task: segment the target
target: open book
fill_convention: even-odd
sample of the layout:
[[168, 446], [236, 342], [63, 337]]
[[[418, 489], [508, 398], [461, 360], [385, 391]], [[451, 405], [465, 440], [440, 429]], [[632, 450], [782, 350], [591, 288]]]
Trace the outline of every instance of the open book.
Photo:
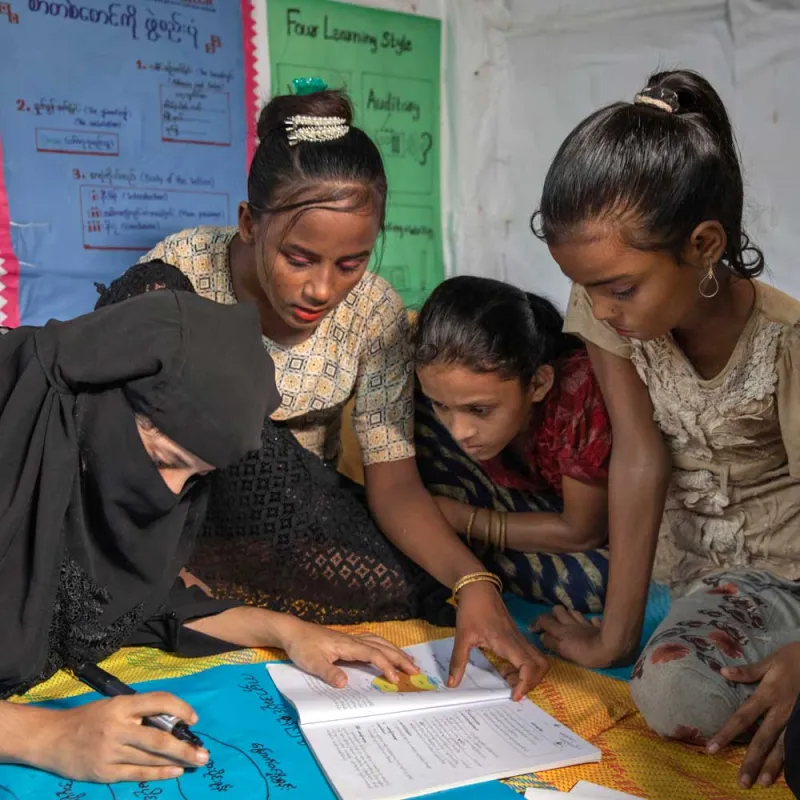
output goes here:
[[453, 642], [452, 638], [406, 648], [421, 670], [417, 676], [403, 676], [398, 687], [387, 682], [376, 671], [364, 666], [345, 666], [349, 686], [336, 690], [288, 663], [266, 666], [279, 691], [297, 710], [302, 731], [317, 760], [341, 800], [397, 800], [519, 774], [599, 761], [600, 752], [526, 699], [519, 703], [511, 702], [508, 685], [480, 652], [474, 650], [464, 678], [458, 689], [445, 688]]

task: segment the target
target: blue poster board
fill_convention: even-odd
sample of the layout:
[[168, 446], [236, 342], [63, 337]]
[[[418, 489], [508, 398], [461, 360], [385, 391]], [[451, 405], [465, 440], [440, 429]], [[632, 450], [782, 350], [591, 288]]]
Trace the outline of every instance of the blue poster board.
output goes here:
[[20, 270], [19, 310], [22, 324], [41, 324], [51, 317], [68, 318], [92, 309], [96, 298], [95, 281], [108, 283], [166, 235], [197, 224], [235, 225], [237, 204], [246, 196], [246, 123], [241, 2], [237, 0], [60, 0], [16, 0], [0, 4], [0, 49], [3, 77], [0, 83], [0, 132], [12, 247]]

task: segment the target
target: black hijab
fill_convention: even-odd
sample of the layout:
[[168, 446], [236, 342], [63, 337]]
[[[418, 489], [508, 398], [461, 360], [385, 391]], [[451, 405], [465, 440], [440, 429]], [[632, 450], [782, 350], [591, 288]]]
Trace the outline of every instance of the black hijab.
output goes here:
[[279, 403], [272, 364], [262, 345], [258, 312], [249, 304], [222, 305], [187, 294], [159, 290], [66, 322], [51, 322], [41, 328], [20, 328], [0, 337], [0, 579], [4, 607], [0, 616], [0, 696], [5, 696], [79, 660], [102, 658], [121, 644], [128, 634], [163, 601], [191, 546], [183, 529], [203, 494], [200, 480], [176, 495], [170, 491], [144, 449], [133, 415], [142, 414], [176, 443], [213, 466], [224, 468], [259, 446], [263, 420]]

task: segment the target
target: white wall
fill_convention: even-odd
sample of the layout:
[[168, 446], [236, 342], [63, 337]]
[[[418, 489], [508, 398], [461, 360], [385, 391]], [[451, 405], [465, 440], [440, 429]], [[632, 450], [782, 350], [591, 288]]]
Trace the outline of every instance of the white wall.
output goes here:
[[500, 151], [509, 179], [512, 213], [508, 219], [507, 236], [496, 242], [500, 254], [493, 273], [564, 303], [569, 288], [543, 245], [532, 236], [528, 226], [529, 216], [536, 207], [547, 168], [564, 136], [587, 114], [608, 102], [631, 99], [653, 70], [678, 66], [693, 68], [708, 77], [729, 107], [742, 149], [746, 184], [747, 223], [752, 237], [765, 250], [771, 282], [800, 298], [800, 271], [794, 262], [800, 252], [800, 159], [795, 146], [800, 130], [800, 89], [796, 88], [800, 65], [800, 1], [775, 0], [771, 3], [752, 0], [541, 0], [512, 0], [509, 56], [511, 67], [510, 103]]

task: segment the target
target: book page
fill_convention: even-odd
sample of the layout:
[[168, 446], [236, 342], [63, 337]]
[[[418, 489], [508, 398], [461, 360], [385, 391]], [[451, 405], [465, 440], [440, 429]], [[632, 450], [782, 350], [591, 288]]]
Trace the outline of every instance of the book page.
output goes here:
[[314, 754], [334, 789], [342, 800], [389, 800], [416, 796], [492, 779], [600, 760], [600, 752], [527, 700], [517, 703], [509, 700], [466, 707], [456, 707], [307, 727], [302, 730]]
[[579, 781], [570, 792], [570, 795], [580, 800], [611, 800], [642, 800], [637, 796], [613, 790], [606, 787], [584, 781]]
[[421, 673], [412, 676], [402, 675], [400, 683], [395, 686], [383, 678], [377, 669], [362, 665], [342, 665], [348, 677], [348, 686], [337, 690], [291, 664], [271, 664], [266, 667], [277, 688], [297, 710], [301, 723], [305, 725], [445, 706], [485, 702], [510, 697], [510, 688], [479, 650], [473, 650], [461, 685], [454, 690], [446, 687], [454, 638], [448, 638], [405, 648], [416, 661]]

